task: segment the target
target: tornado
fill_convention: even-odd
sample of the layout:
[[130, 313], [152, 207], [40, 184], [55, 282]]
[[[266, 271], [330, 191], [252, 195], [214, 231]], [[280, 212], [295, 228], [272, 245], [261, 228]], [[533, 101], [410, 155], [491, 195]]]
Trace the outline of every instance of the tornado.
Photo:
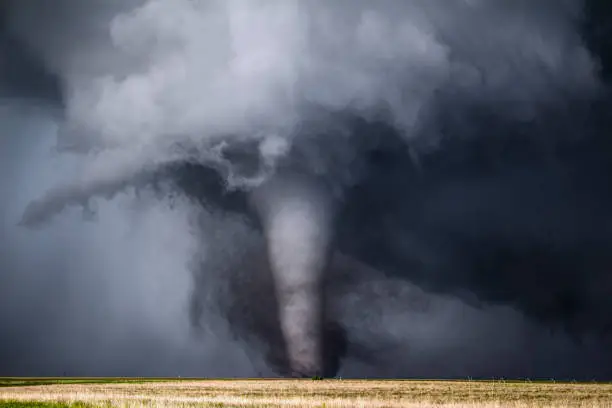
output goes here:
[[329, 262], [333, 240], [334, 199], [325, 185], [314, 177], [301, 174], [282, 173], [274, 176], [253, 191], [250, 196], [250, 202], [261, 220], [267, 244], [268, 257], [274, 280], [275, 289], [279, 308], [278, 313], [287, 352], [290, 375], [296, 377], [323, 376], [326, 372], [324, 331], [325, 321], [325, 311], [324, 278]]

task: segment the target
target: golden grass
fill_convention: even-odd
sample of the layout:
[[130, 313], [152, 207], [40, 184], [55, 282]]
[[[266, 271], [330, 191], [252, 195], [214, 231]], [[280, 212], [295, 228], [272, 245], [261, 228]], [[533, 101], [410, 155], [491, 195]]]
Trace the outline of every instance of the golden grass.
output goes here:
[[321, 381], [303, 380], [190, 380], [183, 381], [148, 383], [69, 384], [14, 387], [0, 389], [0, 400], [27, 401], [80, 402], [103, 407], [311, 407], [412, 407], [484, 408], [505, 407], [521, 408], [525, 407], [551, 407], [612, 408], [612, 384], [569, 384], [510, 382], [447, 381], [412, 381], [328, 380]]

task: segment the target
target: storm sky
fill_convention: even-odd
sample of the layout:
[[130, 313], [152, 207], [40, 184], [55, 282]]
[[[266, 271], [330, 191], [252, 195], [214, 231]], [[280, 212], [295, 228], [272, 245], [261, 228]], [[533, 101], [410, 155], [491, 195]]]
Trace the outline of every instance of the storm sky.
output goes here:
[[211, 197], [219, 193], [199, 186], [199, 168], [214, 168], [224, 185], [240, 195], [281, 170], [299, 171], [323, 179], [338, 200], [337, 245], [327, 279], [330, 316], [346, 329], [349, 347], [339, 374], [344, 377], [503, 377], [611, 379], [612, 280], [610, 167], [607, 114], [610, 106], [600, 55], [587, 31], [589, 3], [576, 0], [302, 1], [56, 0], [51, 7], [37, 0], [3, 2], [0, 36], [0, 375], [274, 376], [264, 339], [253, 332], [274, 326], [270, 303], [273, 297], [262, 232], [239, 203], [237, 211]]

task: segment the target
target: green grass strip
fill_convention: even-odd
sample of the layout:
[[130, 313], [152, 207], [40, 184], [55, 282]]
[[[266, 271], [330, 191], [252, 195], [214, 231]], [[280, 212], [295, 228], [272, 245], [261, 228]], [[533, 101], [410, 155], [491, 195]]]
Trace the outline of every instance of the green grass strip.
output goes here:
[[22, 401], [0, 401], [0, 408], [89, 408], [93, 406], [83, 403], [79, 402], [71, 403], [49, 402], [40, 402], [32, 401], [34, 402]]

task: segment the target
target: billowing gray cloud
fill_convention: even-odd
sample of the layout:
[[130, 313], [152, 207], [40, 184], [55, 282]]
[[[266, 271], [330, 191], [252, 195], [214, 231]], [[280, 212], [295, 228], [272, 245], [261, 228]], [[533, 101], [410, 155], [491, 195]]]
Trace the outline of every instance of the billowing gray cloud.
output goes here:
[[[327, 278], [327, 317], [346, 329], [347, 356], [340, 374], [361, 376], [524, 376], [609, 377], [610, 277], [606, 143], [605, 90], [579, 24], [584, 4], [580, 1], [378, 1], [166, 1], [162, 0], [96, 1], [57, 0], [50, 8], [32, 0], [5, 2], [1, 35], [2, 70], [2, 137], [0, 189], [1, 321], [8, 329], [0, 347], [7, 374], [210, 375], [272, 375], [281, 342], [278, 317], [263, 236], [291, 244], [266, 216], [259, 220], [247, 205], [249, 192], [276, 174], [299, 173], [322, 181], [335, 201], [333, 229], [337, 247]], [[308, 247], [303, 240], [281, 253], [295, 265]], [[318, 218], [296, 210], [286, 218], [289, 227]], [[219, 356], [232, 363], [221, 370]]]

